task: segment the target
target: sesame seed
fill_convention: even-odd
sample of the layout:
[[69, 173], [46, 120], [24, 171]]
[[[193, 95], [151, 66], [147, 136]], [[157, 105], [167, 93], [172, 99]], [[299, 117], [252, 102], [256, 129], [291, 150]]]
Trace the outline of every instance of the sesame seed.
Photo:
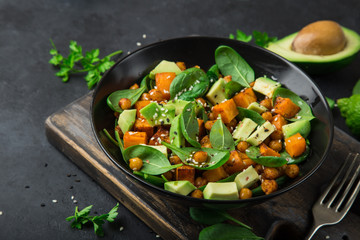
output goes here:
[[78, 203], [77, 200], [73, 200], [73, 203], [76, 204]]
[[55, 199], [51, 201], [54, 203], [57, 203], [57, 200]]
[[147, 36], [148, 35], [144, 34], [141, 36], [145, 39]]
[[71, 196], [71, 200], [75, 199], [74, 198], [74, 196]]
[[124, 227], [122, 225], [119, 230], [122, 231], [124, 230]]
[[0, 211], [0, 216], [3, 215], [3, 211]]
[[137, 46], [141, 46], [141, 43], [139, 42], [136, 43]]

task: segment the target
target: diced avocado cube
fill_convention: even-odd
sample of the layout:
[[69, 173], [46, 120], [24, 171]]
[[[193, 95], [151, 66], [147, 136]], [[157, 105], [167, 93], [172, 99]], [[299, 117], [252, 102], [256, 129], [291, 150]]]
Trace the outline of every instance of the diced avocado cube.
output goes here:
[[147, 145], [145, 146], [151, 147], [157, 150], [158, 150], [163, 153], [166, 157], [168, 156], [167, 147], [163, 145]]
[[174, 106], [172, 106], [160, 105], [155, 102], [152, 102], [140, 110], [140, 112], [151, 126], [168, 125], [170, 125], [175, 117], [175, 110]]
[[170, 100], [165, 106], [169, 107], [171, 106], [175, 108], [175, 115], [178, 115], [182, 113], [183, 109], [189, 102], [189, 101], [178, 99], [174, 100]]
[[253, 90], [254, 90], [267, 96], [270, 98], [272, 98], [273, 93], [275, 90], [276, 89], [282, 85], [278, 82], [277, 82], [265, 77], [260, 77], [255, 80], [255, 85], [254, 83]]
[[237, 175], [234, 181], [236, 183], [237, 189], [239, 192], [241, 188], [248, 188], [250, 187], [260, 179], [258, 174], [257, 171], [252, 167], [254, 166], [250, 166]]
[[155, 79], [155, 75], [156, 73], [169, 72], [175, 72], [176, 75], [180, 73], [181, 73], [181, 69], [177, 66], [175, 62], [168, 61], [164, 60], [163, 60], [150, 72], [149, 76], [151, 79]]
[[240, 139], [240, 141], [246, 141], [246, 140], [255, 129], [255, 128], [259, 125], [249, 118], [244, 118], [237, 126], [233, 132], [232, 134], [234, 139]]
[[252, 133], [246, 141], [252, 145], [254, 146], [258, 146], [261, 143], [273, 132], [274, 132], [275, 128], [269, 121], [266, 121], [264, 124], [259, 127], [258, 128], [255, 132]]
[[206, 97], [210, 102], [211, 104], [215, 105], [220, 103], [226, 100], [225, 88], [226, 82], [223, 78], [221, 78], [215, 82], [209, 90], [207, 94], [206, 93]]
[[171, 192], [177, 193], [183, 195], [187, 195], [191, 192], [195, 190], [196, 188], [192, 183], [188, 181], [183, 180], [181, 181], [169, 181], [164, 183], [164, 189]]
[[310, 121], [306, 120], [301, 120], [299, 121], [298, 121], [288, 124], [282, 126], [282, 130], [284, 134], [285, 139], [297, 133], [299, 133], [305, 138], [308, 136], [311, 130], [311, 126]]
[[204, 199], [225, 200], [234, 200], [239, 199], [239, 196], [236, 183], [234, 182], [209, 182], [206, 186], [203, 192], [203, 195]]
[[177, 115], [172, 122], [169, 133], [170, 141], [170, 143], [176, 146], [177, 147], [181, 148], [185, 146], [185, 139], [183, 135], [181, 130], [180, 119], [180, 115]]
[[130, 109], [128, 110], [124, 110], [119, 116], [118, 120], [118, 124], [122, 132], [124, 133], [130, 130], [133, 126], [136, 120], [136, 109]]
[[268, 109], [265, 107], [261, 105], [257, 102], [252, 102], [247, 108], [247, 109], [252, 110], [260, 114], [261, 114], [267, 111]]

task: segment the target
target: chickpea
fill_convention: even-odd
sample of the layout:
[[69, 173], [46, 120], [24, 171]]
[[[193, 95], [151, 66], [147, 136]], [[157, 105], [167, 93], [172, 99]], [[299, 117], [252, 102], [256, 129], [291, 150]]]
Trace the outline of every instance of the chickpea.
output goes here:
[[270, 98], [266, 98], [260, 102], [260, 106], [261, 105], [265, 107], [269, 110], [273, 109], [272, 108], [272, 100]]
[[174, 165], [182, 163], [181, 159], [177, 156], [175, 155], [173, 155], [169, 157], [169, 162], [170, 160], [171, 165]]
[[120, 99], [118, 104], [120, 108], [124, 110], [132, 108], [131, 107], [131, 100], [127, 98], [122, 98]]
[[278, 140], [271, 140], [269, 143], [269, 147], [278, 152], [280, 152], [282, 149], [282, 142], [279, 138]]
[[197, 97], [196, 102], [200, 103], [203, 107], [206, 107], [207, 103], [203, 98], [198, 98]]
[[193, 156], [193, 158], [196, 162], [201, 163], [205, 162], [208, 158], [208, 153], [204, 151], [197, 151]]
[[140, 99], [140, 100], [144, 101], [148, 101], [151, 100], [150, 95], [149, 93], [143, 93]]
[[119, 118], [120, 114], [119, 112], [114, 112], [114, 116], [117, 118]]
[[254, 168], [257, 172], [260, 176], [264, 171], [263, 165], [257, 164], [256, 164]]
[[267, 111], [267, 112], [262, 113], [262, 115], [261, 115], [264, 120], [267, 121], [271, 121], [272, 120], [272, 116], [271, 112]]
[[238, 151], [239, 150], [241, 152], [245, 153], [246, 149], [250, 146], [249, 145], [246, 141], [240, 141], [237, 145], [236, 147]]
[[168, 172], [163, 173], [164, 177], [168, 180], [170, 181], [173, 180], [173, 173], [170, 171], [166, 171]]
[[203, 197], [203, 192], [201, 190], [197, 189], [195, 190], [191, 193], [191, 197], [198, 198], [202, 199]]
[[140, 158], [136, 157], [134, 158], [129, 159], [129, 167], [134, 171], [138, 171], [142, 168], [143, 164], [143, 162]]
[[282, 166], [277, 168], [279, 172], [280, 176], [283, 176], [285, 173], [287, 166], [286, 164]]
[[210, 140], [208, 135], [207, 135], [203, 137], [200, 142], [201, 146], [201, 147], [208, 148], [212, 148]]
[[265, 179], [261, 184], [261, 187], [264, 193], [267, 195], [277, 190], [278, 189], [278, 185], [276, 181], [274, 180], [269, 180]]
[[186, 68], [186, 66], [184, 62], [176, 62], [176, 65], [181, 69], [179, 70], [184, 71]]
[[270, 167], [265, 167], [263, 171], [263, 178], [267, 179], [271, 179], [272, 180], [278, 178], [280, 175], [280, 173], [278, 169]]
[[216, 120], [216, 118], [215, 114], [212, 113], [214, 112], [209, 112], [208, 115], [209, 120]]
[[199, 176], [199, 178], [198, 176], [195, 180], [195, 184], [194, 185], [199, 188], [199, 187], [203, 186], [207, 184], [207, 180], [204, 178]]
[[275, 130], [270, 136], [270, 138], [274, 140], [278, 140], [283, 138], [283, 134], [281, 130]]
[[293, 178], [297, 177], [299, 173], [299, 167], [295, 164], [289, 164], [291, 165], [287, 165], [285, 171], [285, 173], [288, 177]]
[[163, 95], [161, 91], [157, 89], [153, 89], [149, 91], [150, 99], [154, 101], [162, 101], [164, 99]]
[[248, 188], [241, 188], [239, 195], [239, 198], [242, 199], [248, 199], [252, 197], [252, 191]]
[[268, 137], [262, 142], [268, 146], [271, 140], [271, 139], [272, 138]]
[[210, 120], [206, 122], [205, 125], [205, 129], [206, 129], [210, 131], [212, 127], [216, 121], [217, 120]]
[[232, 119], [229, 124], [228, 122], [226, 125], [226, 126], [234, 129], [237, 125], [237, 121], [236, 118]]
[[230, 75], [226, 75], [228, 76], [224, 76], [224, 78], [223, 78], [226, 82], [230, 82], [232, 80], [232, 76]]
[[138, 89], [139, 87], [140, 86], [136, 83], [132, 85], [129, 89]]

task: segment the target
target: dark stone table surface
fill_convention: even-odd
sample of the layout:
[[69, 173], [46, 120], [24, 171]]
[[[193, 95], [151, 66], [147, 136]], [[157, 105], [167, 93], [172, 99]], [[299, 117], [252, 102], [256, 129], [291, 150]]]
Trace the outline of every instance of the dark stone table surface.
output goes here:
[[[80, 231], [71, 228], [65, 218], [73, 213], [75, 206], [82, 208], [89, 205], [94, 205], [93, 210], [99, 213], [106, 213], [116, 204], [116, 200], [56, 149], [49, 144], [44, 133], [44, 121], [51, 114], [89, 92], [81, 76], [71, 78], [67, 84], [53, 74], [57, 71], [48, 64], [51, 37], [60, 51], [67, 53], [69, 40], [75, 40], [86, 50], [100, 48], [101, 57], [121, 48], [126, 54], [143, 46], [160, 40], [191, 35], [199, 35], [227, 37], [238, 29], [250, 34], [253, 30], [268, 32], [272, 36], [282, 37], [300, 29], [312, 21], [328, 19], [337, 21], [342, 25], [360, 33], [360, 1], [316, 0], [291, 1], [281, 0], [207, 0], [150, 1], [130, 0], [115, 1], [75, 0], [50, 1], [40, 0], [27, 1], [23, 0], [0, 0], [0, 7], [0, 239], [96, 239], [91, 226]], [[360, 77], [360, 55], [352, 64], [337, 72], [321, 76], [311, 76], [326, 96], [336, 99], [349, 96], [355, 83]], [[105, 239], [159, 239], [157, 235], [124, 207], [120, 205], [119, 216], [114, 224], [104, 224]], [[333, 113], [336, 126], [350, 133], [336, 108]]]

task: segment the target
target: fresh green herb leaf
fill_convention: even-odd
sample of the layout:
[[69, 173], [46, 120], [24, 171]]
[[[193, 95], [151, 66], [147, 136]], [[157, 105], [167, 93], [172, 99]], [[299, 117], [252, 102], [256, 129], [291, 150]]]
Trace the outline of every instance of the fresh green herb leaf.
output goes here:
[[170, 163], [166, 156], [163, 153], [156, 149], [148, 146], [142, 145], [135, 145], [125, 149], [124, 154], [124, 155], [127, 160], [136, 157], [140, 158], [143, 162], [143, 166], [139, 171], [145, 174], [154, 175], [158, 175], [166, 172], [172, 169], [174, 169], [180, 166], [182, 166], [182, 164], [172, 165]]
[[111, 209], [109, 213], [98, 216], [89, 216], [90, 211], [93, 206], [91, 205], [85, 208], [79, 212], [77, 207], [76, 206], [74, 216], [70, 216], [66, 218], [66, 222], [67, 221], [75, 220], [70, 224], [72, 228], [82, 229], [83, 225], [89, 222], [92, 222], [94, 227], [94, 231], [97, 236], [104, 236], [104, 232], [102, 228], [102, 226], [105, 222], [106, 221], [113, 222], [117, 216], [118, 214], [117, 210], [118, 212], [119, 203], [117, 203], [116, 206]]
[[235, 146], [234, 141], [232, 135], [220, 118], [213, 125], [209, 134], [211, 145], [214, 149], [221, 150], [226, 150], [230, 151], [235, 150]]
[[325, 97], [328, 104], [331, 110], [332, 109], [335, 107], [335, 100], [331, 99], [332, 98]]
[[242, 30], [237, 30], [236, 33], [236, 37], [232, 34], [229, 35], [230, 40], [231, 39], [235, 39], [239, 41], [248, 42], [250, 42], [252, 39], [252, 35], [248, 35], [241, 31]]
[[359, 94], [360, 94], [360, 78], [355, 85], [352, 92], [352, 95]]
[[224, 76], [228, 75], [232, 75], [232, 80], [238, 83], [244, 87], [250, 87], [249, 83], [253, 82], [255, 78], [255, 75], [253, 70], [245, 60], [233, 49], [227, 46], [222, 45], [217, 48], [215, 52], [215, 60], [218, 67], [220, 71]]
[[267, 33], [265, 32], [262, 33], [258, 31], [253, 31], [253, 33], [252, 34], [255, 41], [255, 44], [261, 47], [267, 47], [269, 43], [277, 41], [277, 37], [269, 37]]
[[100, 80], [103, 73], [113, 66], [115, 62], [111, 61], [111, 57], [122, 53], [121, 49], [106, 56], [102, 59], [98, 58], [100, 52], [98, 48], [85, 53], [85, 56], [83, 55], [83, 51], [81, 46], [75, 41], [70, 41], [69, 48], [69, 55], [66, 57], [60, 54], [52, 40], [50, 39], [51, 44], [53, 48], [49, 52], [52, 57], [49, 61], [49, 63], [60, 69], [55, 75], [62, 78], [63, 83], [69, 80], [70, 75], [78, 73], [83, 73], [88, 72], [84, 78], [86, 81], [89, 89], [93, 88]]

